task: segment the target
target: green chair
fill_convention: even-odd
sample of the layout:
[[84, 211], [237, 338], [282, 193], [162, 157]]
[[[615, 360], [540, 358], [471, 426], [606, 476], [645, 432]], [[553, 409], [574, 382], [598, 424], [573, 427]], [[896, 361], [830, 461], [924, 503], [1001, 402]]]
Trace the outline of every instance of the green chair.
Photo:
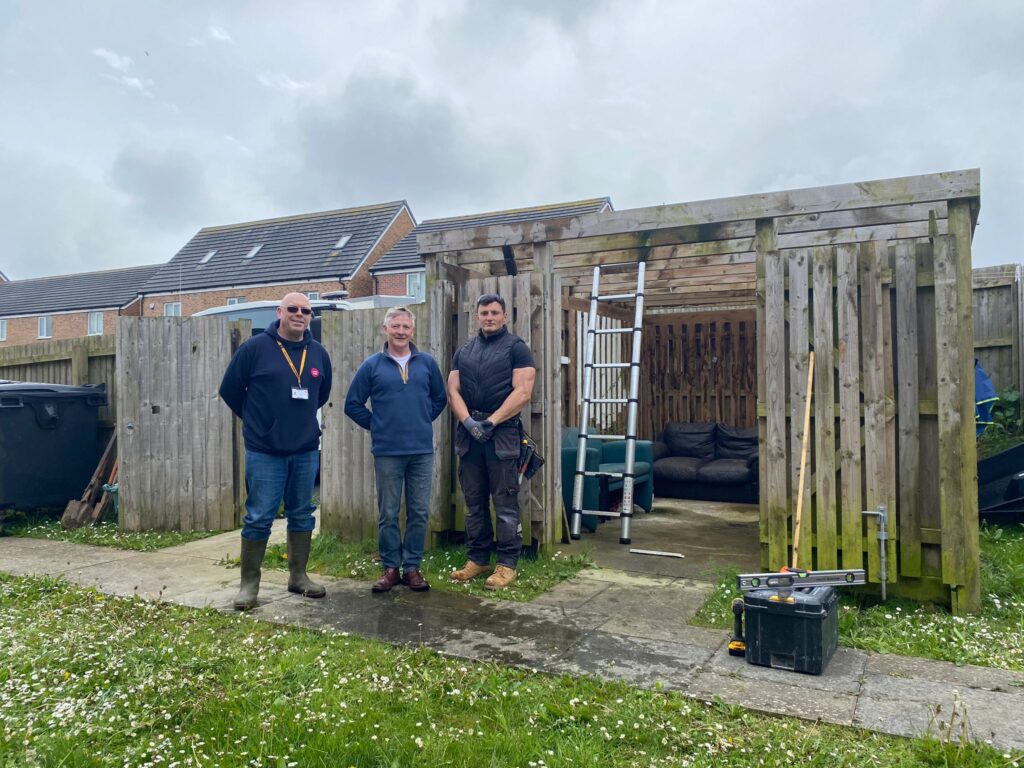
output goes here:
[[[634, 461], [634, 503], [648, 513], [653, 504], [653, 445], [651, 441], [636, 441]], [[589, 471], [624, 472], [626, 441], [587, 440], [585, 469]], [[578, 452], [579, 432], [578, 427], [562, 427], [562, 481], [563, 501], [567, 515], [571, 514], [574, 483]], [[613, 496], [623, 488], [623, 478], [585, 477], [584, 482], [582, 508], [593, 510], [610, 510], [613, 505]], [[599, 521], [596, 515], [583, 515], [583, 526], [590, 532], [595, 531]], [[594, 427], [588, 429], [588, 435], [600, 434]]]

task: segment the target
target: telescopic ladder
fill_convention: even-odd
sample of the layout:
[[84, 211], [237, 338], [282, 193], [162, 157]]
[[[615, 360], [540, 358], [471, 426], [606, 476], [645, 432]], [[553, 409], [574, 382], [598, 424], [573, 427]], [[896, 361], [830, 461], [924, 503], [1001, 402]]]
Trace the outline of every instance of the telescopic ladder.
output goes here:
[[[580, 539], [583, 514], [620, 519], [620, 544], [631, 544], [630, 530], [633, 507], [636, 441], [637, 437], [638, 405], [645, 270], [644, 262], [601, 265], [594, 268], [587, 332], [584, 348], [583, 394], [576, 470], [574, 480], [570, 528], [571, 539]], [[620, 511], [581, 509], [585, 477], [610, 478], [622, 478], [623, 492]], [[621, 472], [586, 470], [587, 440], [625, 440], [624, 466]], [[588, 435], [591, 404], [611, 404], [626, 405], [626, 435]], [[632, 334], [631, 362], [595, 363], [596, 336], [605, 334]], [[629, 369], [628, 398], [594, 398], [595, 369]], [[597, 329], [598, 309], [600, 302], [636, 302], [633, 327]], [[601, 295], [600, 290], [601, 274], [628, 272], [637, 272], [636, 293], [609, 294]]]

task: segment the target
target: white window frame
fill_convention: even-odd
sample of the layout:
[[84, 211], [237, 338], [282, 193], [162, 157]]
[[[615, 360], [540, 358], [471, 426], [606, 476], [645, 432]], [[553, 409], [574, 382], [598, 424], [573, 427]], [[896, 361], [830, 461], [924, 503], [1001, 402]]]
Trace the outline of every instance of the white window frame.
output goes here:
[[244, 296], [236, 296], [234, 297], [228, 297], [226, 300], [226, 306], [232, 306], [246, 302]]
[[37, 337], [40, 339], [47, 339], [52, 338], [52, 316], [48, 315], [43, 315], [38, 317], [37, 322], [37, 329], [38, 333]]
[[0, 342], [3, 342], [7, 340], [7, 318], [0, 318]]
[[104, 319], [102, 310], [97, 312], [89, 312], [87, 316], [87, 336], [98, 336], [103, 334]]
[[165, 302], [163, 305], [163, 317], [181, 317], [181, 301], [176, 302]]
[[315, 301], [320, 299], [320, 293], [317, 291], [312, 291], [304, 293], [310, 301]]
[[425, 272], [413, 272], [406, 275], [406, 295], [415, 297], [420, 302], [425, 301]]

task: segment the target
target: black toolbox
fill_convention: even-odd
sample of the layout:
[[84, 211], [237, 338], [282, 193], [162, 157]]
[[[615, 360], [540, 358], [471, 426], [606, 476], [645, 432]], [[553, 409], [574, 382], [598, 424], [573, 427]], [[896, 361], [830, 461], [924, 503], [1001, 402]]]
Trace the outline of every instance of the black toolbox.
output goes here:
[[821, 674], [836, 649], [838, 641], [838, 593], [832, 586], [820, 586], [785, 590], [763, 589], [750, 591], [744, 595], [746, 657], [747, 663], [812, 674]]

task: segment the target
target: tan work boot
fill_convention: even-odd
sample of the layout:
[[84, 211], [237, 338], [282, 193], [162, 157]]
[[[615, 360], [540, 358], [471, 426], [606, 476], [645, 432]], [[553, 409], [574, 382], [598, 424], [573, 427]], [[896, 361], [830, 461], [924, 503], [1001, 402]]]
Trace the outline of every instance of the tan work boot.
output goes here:
[[517, 571], [507, 566], [498, 564], [492, 575], [485, 581], [485, 588], [489, 590], [499, 590], [508, 587], [517, 578]]
[[466, 563], [462, 568], [452, 572], [450, 575], [451, 580], [459, 582], [467, 582], [483, 574], [491, 571], [490, 565], [480, 565], [468, 559]]

